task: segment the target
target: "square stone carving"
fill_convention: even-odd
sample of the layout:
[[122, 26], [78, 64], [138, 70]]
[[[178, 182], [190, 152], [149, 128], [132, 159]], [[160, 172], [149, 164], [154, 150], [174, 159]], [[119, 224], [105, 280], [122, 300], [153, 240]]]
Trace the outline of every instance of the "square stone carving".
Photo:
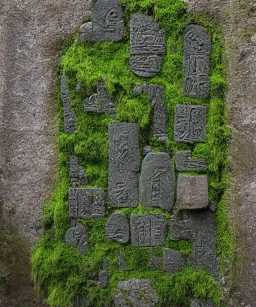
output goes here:
[[77, 247], [81, 253], [86, 255], [88, 252], [88, 236], [85, 228], [81, 223], [77, 223], [74, 227], [72, 227], [67, 231], [65, 239], [66, 240], [66, 244], [70, 246]]
[[164, 250], [163, 263], [164, 269], [167, 275], [169, 275], [173, 274], [178, 271], [181, 270], [184, 265], [185, 261], [184, 256], [180, 253], [179, 252], [168, 248]]
[[105, 212], [105, 208], [104, 203], [105, 193], [103, 189], [83, 188], [70, 188], [69, 193], [69, 216], [73, 218], [80, 218], [87, 219], [100, 218], [104, 217]]
[[191, 210], [198, 209], [202, 209], [207, 207], [209, 203], [208, 198], [208, 183], [207, 176], [190, 176], [178, 175], [177, 194], [177, 204], [179, 209], [186, 209]]
[[127, 243], [129, 240], [129, 225], [125, 214], [123, 213], [115, 213], [111, 214], [107, 221], [106, 228], [106, 236], [107, 240], [110, 240], [115, 241], [121, 243]]
[[174, 194], [175, 184], [174, 169], [172, 161], [170, 157], [167, 153], [161, 152], [156, 153], [150, 153], [145, 157], [143, 161], [140, 182], [140, 203], [144, 206], [149, 208], [158, 207], [171, 211], [174, 201]]
[[109, 183], [108, 188], [110, 201], [112, 207], [137, 207], [139, 203], [139, 198], [138, 175], [140, 164], [139, 137], [139, 128], [137, 124], [120, 123], [118, 124], [109, 125]]
[[175, 153], [176, 169], [179, 171], [188, 171], [186, 172], [193, 171], [202, 172], [206, 171], [206, 161], [202, 159], [198, 159], [192, 158], [192, 152], [189, 150], [184, 150]]
[[193, 239], [193, 231], [192, 222], [189, 220], [178, 220], [176, 217], [172, 216], [170, 220], [170, 234], [171, 240], [181, 240], [179, 239], [186, 240]]
[[190, 143], [192, 144], [197, 142], [201, 142], [205, 141], [206, 135], [206, 126], [207, 108], [203, 106], [195, 105], [178, 105], [176, 109], [175, 119], [174, 136], [175, 141], [179, 142]]
[[185, 95], [198, 98], [208, 98], [210, 90], [210, 83], [209, 79], [210, 63], [211, 43], [209, 38], [205, 30], [200, 27], [196, 25], [190, 25], [186, 27], [184, 34], [184, 54], [185, 76]]
[[133, 248], [134, 247], [157, 246], [162, 246], [165, 244], [166, 230], [166, 223], [164, 215], [136, 215], [132, 214], [130, 218], [131, 239]]

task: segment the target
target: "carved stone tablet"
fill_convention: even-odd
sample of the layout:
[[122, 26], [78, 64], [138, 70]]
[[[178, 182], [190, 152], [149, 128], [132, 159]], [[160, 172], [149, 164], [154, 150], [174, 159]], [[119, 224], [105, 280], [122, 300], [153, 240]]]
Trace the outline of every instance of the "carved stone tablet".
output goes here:
[[136, 215], [132, 214], [130, 218], [131, 238], [133, 248], [134, 247], [157, 246], [162, 246], [165, 244], [166, 230], [166, 224], [164, 215]]
[[184, 240], [193, 239], [193, 231], [192, 222], [189, 220], [178, 220], [177, 218], [173, 217], [171, 217], [170, 224], [170, 234], [171, 240], [180, 240], [180, 239]]
[[157, 292], [153, 289], [151, 280], [131, 279], [127, 281], [123, 281], [119, 282], [116, 297], [115, 295], [114, 306], [117, 307], [131, 306], [138, 307], [154, 307], [158, 301], [158, 297]]
[[71, 107], [70, 95], [69, 91], [68, 82], [68, 78], [66, 75], [62, 75], [61, 80], [61, 99], [63, 103], [64, 107], [64, 131], [68, 133], [71, 133], [75, 132], [77, 124], [76, 125], [75, 117], [74, 113]]
[[107, 240], [110, 240], [115, 241], [121, 243], [127, 243], [129, 240], [129, 225], [125, 214], [123, 213], [113, 213], [108, 219], [106, 226], [106, 236]]
[[191, 307], [213, 307], [215, 306], [211, 303], [204, 301], [193, 300], [192, 302], [191, 300]]
[[65, 239], [66, 240], [66, 244], [70, 246], [77, 247], [80, 251], [81, 253], [86, 255], [88, 252], [88, 236], [85, 228], [81, 223], [77, 223], [77, 225], [73, 227], [72, 227], [67, 231]]
[[109, 125], [109, 190], [109, 196], [112, 207], [137, 207], [139, 203], [138, 180], [138, 175], [140, 163], [139, 138], [139, 128], [137, 124], [120, 123], [118, 124]]
[[74, 296], [73, 301], [73, 307], [86, 307], [87, 300], [87, 296], [85, 295], [78, 295], [78, 294]]
[[70, 168], [69, 175], [71, 179], [71, 184], [74, 186], [85, 185], [86, 183], [86, 179], [85, 168], [79, 165], [78, 157], [77, 157], [73, 155], [70, 158]]
[[158, 257], [152, 256], [150, 258], [149, 264], [149, 268], [152, 270], [160, 270], [162, 266], [162, 259]]
[[184, 54], [185, 76], [185, 95], [198, 98], [206, 98], [209, 96], [210, 86], [209, 75], [210, 67], [210, 63], [211, 43], [209, 38], [205, 30], [200, 27], [196, 25], [190, 25], [186, 27], [184, 34]]
[[184, 257], [182, 254], [174, 250], [168, 248], [164, 250], [164, 254], [163, 263], [164, 269], [167, 275], [169, 275], [173, 274], [178, 271], [181, 270], [184, 265], [185, 262]]
[[192, 144], [197, 142], [201, 142], [205, 141], [206, 135], [206, 118], [207, 108], [203, 106], [193, 105], [178, 105], [176, 109], [175, 120], [174, 137], [175, 141], [179, 142], [190, 143]]
[[160, 56], [156, 55], [135, 55], [131, 57], [129, 62], [131, 70], [137, 75], [143, 77], [152, 77], [156, 75], [157, 73], [161, 71], [162, 62], [162, 58]]
[[69, 193], [69, 216], [73, 218], [80, 218], [87, 219], [100, 218], [104, 217], [105, 212], [105, 208], [104, 203], [105, 194], [103, 189], [81, 188], [70, 188]]
[[189, 150], [184, 150], [175, 153], [176, 167], [177, 170], [180, 171], [193, 171], [202, 172], [206, 171], [206, 161], [202, 159], [198, 159], [192, 158], [192, 152]]
[[85, 24], [80, 28], [84, 33], [81, 34], [80, 39], [82, 40], [95, 42], [112, 41], [118, 41], [122, 39], [124, 28], [124, 22], [122, 18], [123, 13], [122, 8], [117, 0], [97, 0], [97, 1], [93, 9], [92, 16], [93, 16], [92, 21]]
[[140, 182], [140, 203], [144, 206], [150, 208], [156, 207], [160, 207], [169, 211], [171, 210], [174, 202], [174, 192], [175, 186], [174, 169], [172, 161], [169, 155], [163, 152], [157, 153], [150, 153], [145, 157], [143, 161]]
[[180, 209], [189, 209], [189, 210], [206, 208], [209, 202], [208, 199], [208, 183], [207, 176], [190, 176], [178, 175], [177, 194], [177, 204]]

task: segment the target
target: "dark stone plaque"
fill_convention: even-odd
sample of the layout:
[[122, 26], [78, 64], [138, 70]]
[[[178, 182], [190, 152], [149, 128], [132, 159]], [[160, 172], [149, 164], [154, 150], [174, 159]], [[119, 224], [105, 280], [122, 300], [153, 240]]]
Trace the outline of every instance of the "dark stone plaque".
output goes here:
[[129, 279], [131, 280], [119, 282], [116, 297], [115, 295], [114, 306], [117, 307], [133, 306], [136, 307], [154, 307], [158, 301], [158, 297], [157, 292], [153, 289], [151, 280], [133, 279]]
[[109, 125], [109, 196], [112, 207], [137, 207], [139, 203], [138, 178], [138, 174], [140, 165], [139, 136], [139, 128], [137, 124], [120, 123], [118, 124]]
[[61, 80], [61, 99], [63, 103], [64, 107], [64, 131], [68, 133], [72, 133], [75, 132], [77, 124], [76, 125], [75, 117], [74, 113], [71, 107], [70, 95], [69, 91], [68, 82], [68, 78], [66, 75], [62, 75]]
[[208, 207], [209, 202], [208, 197], [208, 183], [207, 176], [190, 176], [178, 175], [177, 192], [177, 204], [179, 209], [189, 209], [187, 210], [202, 209]]
[[157, 153], [150, 153], [145, 157], [143, 161], [140, 182], [140, 203], [144, 206], [150, 208], [156, 207], [160, 207], [169, 211], [171, 210], [174, 202], [174, 192], [175, 186], [174, 169], [172, 161], [169, 155], [163, 152]]
[[183, 171], [193, 171], [202, 172], [206, 171], [206, 161], [202, 159], [198, 159], [192, 158], [192, 152], [189, 150], [184, 150], [175, 153], [176, 167], [177, 170], [182, 172]]
[[88, 236], [85, 228], [81, 223], [77, 223], [76, 226], [72, 227], [67, 231], [65, 239], [66, 240], [66, 244], [70, 246], [77, 247], [80, 251], [81, 253], [86, 255], [88, 252]]
[[150, 258], [149, 264], [149, 268], [152, 270], [160, 270], [162, 266], [162, 259], [158, 257], [152, 256]]
[[183, 240], [193, 239], [193, 231], [192, 222], [189, 220], [178, 220], [176, 217], [172, 216], [170, 222], [170, 234], [171, 240], [178, 240], [182, 239]]
[[101, 113], [105, 113], [103, 112], [109, 113], [112, 118], [115, 119], [116, 115], [116, 104], [114, 98], [110, 96], [104, 86], [104, 82], [99, 80], [97, 88], [97, 93], [94, 94], [84, 100], [84, 111], [86, 112]]
[[86, 179], [85, 168], [79, 165], [79, 161], [77, 156], [72, 155], [70, 158], [70, 168], [69, 175], [71, 179], [71, 184], [74, 186], [85, 185], [86, 183]]
[[179, 142], [190, 143], [192, 144], [197, 142], [201, 142], [205, 141], [206, 135], [206, 126], [207, 108], [203, 106], [195, 105], [178, 105], [176, 109], [175, 120], [174, 137], [175, 141]]
[[159, 71], [160, 73], [162, 62], [162, 57], [158, 55], [135, 55], [131, 57], [129, 61], [131, 70], [137, 75], [143, 77], [151, 77], [155, 76]]
[[123, 213], [113, 213], [108, 219], [106, 226], [106, 236], [107, 240], [110, 240], [115, 241], [121, 243], [127, 243], [129, 240], [129, 225], [125, 214]]
[[173, 274], [178, 271], [181, 270], [184, 265], [185, 261], [184, 256], [180, 253], [174, 250], [168, 248], [164, 250], [163, 266], [165, 271], [167, 275], [169, 275]]
[[78, 295], [78, 294], [74, 296], [73, 301], [73, 307], [86, 307], [87, 300], [87, 296], [85, 295]]
[[193, 300], [192, 302], [191, 300], [191, 307], [213, 307], [215, 306], [211, 303], [204, 301]]
[[184, 54], [185, 76], [185, 95], [198, 98], [208, 98], [210, 90], [210, 82], [209, 78], [210, 64], [211, 42], [205, 30], [200, 27], [196, 25], [190, 25], [186, 27], [184, 34]]
[[133, 248], [134, 247], [157, 246], [163, 246], [165, 243], [166, 231], [166, 227], [165, 216], [156, 214], [152, 215], [136, 215], [132, 214], [130, 218], [131, 239]]
[[82, 33], [79, 40], [82, 40], [94, 42], [113, 41], [113, 42], [121, 40], [123, 35], [124, 27], [124, 22], [122, 17], [123, 13], [122, 8], [117, 0], [98, 0], [95, 5], [93, 9], [92, 16], [92, 22], [85, 23], [81, 28]]
[[87, 219], [100, 218], [104, 217], [105, 212], [105, 208], [104, 203], [105, 194], [103, 189], [83, 188], [70, 188], [69, 193], [69, 216], [73, 218], [80, 218]]

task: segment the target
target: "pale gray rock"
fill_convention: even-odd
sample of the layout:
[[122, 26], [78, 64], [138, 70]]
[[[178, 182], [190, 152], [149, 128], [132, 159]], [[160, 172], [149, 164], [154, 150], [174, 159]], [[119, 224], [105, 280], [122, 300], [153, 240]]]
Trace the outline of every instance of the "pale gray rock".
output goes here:
[[172, 209], [174, 202], [174, 196], [175, 184], [174, 169], [172, 161], [170, 157], [167, 153], [160, 152], [149, 153], [144, 159], [142, 164], [142, 168], [140, 180], [140, 203], [144, 206], [149, 208], [158, 207], [169, 211]]
[[65, 239], [66, 240], [66, 244], [70, 246], [77, 247], [82, 254], [86, 255], [88, 252], [88, 236], [85, 228], [81, 223], [77, 223], [77, 225], [73, 227], [72, 227], [67, 231]]
[[209, 202], [208, 197], [208, 183], [207, 176], [201, 175], [203, 176], [192, 176], [178, 175], [177, 192], [177, 205], [179, 209], [189, 209], [187, 210], [202, 209], [208, 207]]
[[189, 150], [184, 150], [182, 151], [176, 152], [175, 155], [176, 168], [177, 170], [182, 172], [185, 171], [189, 172], [192, 171], [202, 172], [206, 171], [206, 162], [204, 159], [200, 159], [192, 158], [192, 152]]
[[110, 201], [112, 207], [137, 207], [139, 203], [139, 192], [138, 175], [140, 164], [139, 135], [139, 126], [136, 124], [121, 123], [109, 125], [109, 178], [108, 189]]
[[111, 214], [107, 221], [106, 226], [106, 236], [107, 240], [110, 240], [115, 241], [121, 243], [127, 243], [129, 240], [129, 225], [125, 214], [123, 213], [115, 213]]
[[171, 275], [181, 270], [184, 265], [185, 261], [184, 256], [180, 253], [177, 251], [176, 251], [169, 248], [168, 249], [164, 249], [163, 256], [163, 266], [165, 271], [167, 275]]

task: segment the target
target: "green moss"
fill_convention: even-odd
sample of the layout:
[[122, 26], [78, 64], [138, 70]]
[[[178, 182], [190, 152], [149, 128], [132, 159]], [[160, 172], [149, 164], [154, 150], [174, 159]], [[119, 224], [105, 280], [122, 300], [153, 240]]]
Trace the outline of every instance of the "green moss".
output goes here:
[[[193, 156], [208, 160], [207, 172], [209, 179], [210, 199], [217, 203], [217, 217], [216, 222], [218, 237], [218, 248], [223, 271], [226, 262], [233, 262], [233, 240], [228, 226], [224, 194], [229, 182], [229, 173], [230, 162], [228, 158], [227, 145], [230, 135], [227, 125], [224, 95], [226, 86], [225, 66], [222, 59], [223, 45], [219, 29], [208, 16], [187, 13], [185, 4], [176, 0], [120, 0], [125, 6], [125, 17], [126, 27], [124, 39], [117, 43], [65, 43], [60, 72], [68, 75], [73, 109], [75, 113], [78, 128], [74, 134], [65, 134], [63, 128], [63, 108], [58, 87], [58, 106], [59, 134], [58, 138], [59, 156], [59, 181], [51, 200], [45, 205], [43, 221], [45, 232], [32, 257], [33, 272], [38, 288], [47, 293], [49, 306], [70, 306], [72, 298], [76, 293], [88, 294], [90, 306], [111, 305], [118, 282], [132, 278], [150, 278], [159, 296], [159, 305], [178, 306], [188, 306], [190, 297], [207, 298], [212, 299], [216, 306], [220, 306], [222, 290], [207, 270], [198, 272], [187, 264], [182, 271], [170, 276], [165, 276], [162, 271], [149, 271], [148, 264], [150, 255], [162, 256], [162, 248], [134, 248], [129, 244], [122, 245], [111, 242], [105, 242], [105, 228], [106, 218], [93, 220], [80, 220], [87, 228], [89, 235], [89, 254], [83, 257], [76, 248], [68, 247], [65, 243], [65, 234], [70, 225], [68, 214], [69, 160], [71, 154], [76, 154], [87, 172], [88, 186], [104, 188], [107, 193], [108, 171], [108, 124], [123, 121], [138, 123], [141, 129], [140, 147], [150, 144], [155, 151], [193, 149]], [[135, 76], [129, 68], [129, 20], [133, 12], [140, 12], [153, 15], [165, 30], [167, 39], [167, 51], [161, 73], [149, 80]], [[183, 31], [188, 23], [196, 23], [204, 27], [211, 38], [213, 48], [211, 58], [211, 97], [206, 100], [184, 97], [183, 92], [184, 71], [183, 66]], [[207, 139], [205, 143], [192, 146], [173, 142], [174, 112], [177, 104], [202, 104], [208, 107]], [[152, 117], [151, 107], [145, 95], [133, 97], [133, 89], [136, 83], [150, 83], [165, 85], [165, 102], [168, 114], [167, 134], [170, 141], [165, 145], [151, 135]], [[83, 99], [96, 91], [98, 80], [104, 80], [109, 93], [116, 97], [118, 106], [116, 122], [106, 114], [87, 114], [83, 112]], [[87, 280], [94, 280], [94, 273], [101, 271], [105, 257], [109, 260], [109, 273], [111, 277], [107, 289], [101, 289], [98, 285], [87, 286]], [[173, 242], [168, 235], [165, 246], [178, 250], [187, 255], [192, 253], [192, 242], [182, 240]], [[149, 210], [141, 206], [134, 209], [121, 209], [129, 218], [130, 214], [161, 213], [165, 215], [169, 224], [170, 214], [160, 209]], [[125, 259], [128, 270], [122, 273], [118, 267], [118, 255], [120, 250], [124, 251]], [[78, 83], [82, 84], [82, 91], [78, 93], [75, 88]], [[108, 207], [107, 215], [115, 211]]]

